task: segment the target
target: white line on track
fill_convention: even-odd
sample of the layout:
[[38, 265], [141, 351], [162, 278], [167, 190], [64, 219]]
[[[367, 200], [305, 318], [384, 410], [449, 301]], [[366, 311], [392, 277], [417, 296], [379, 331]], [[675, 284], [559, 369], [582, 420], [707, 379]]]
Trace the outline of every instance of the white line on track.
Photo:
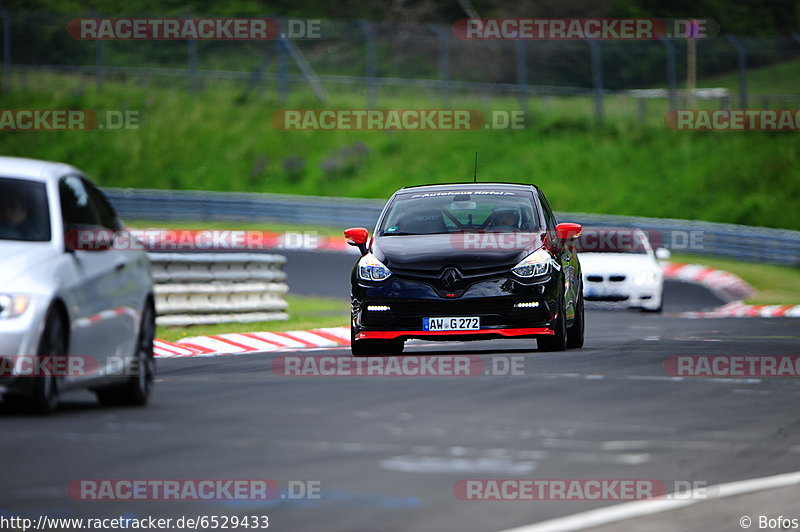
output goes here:
[[[652, 515], [703, 502], [739, 495], [800, 484], [800, 471], [777, 475], [731, 482], [707, 487], [691, 492], [691, 495], [681, 494], [675, 499], [659, 499], [635, 501], [606, 507], [502, 531], [503, 532], [558, 532], [583, 530], [634, 518]], [[715, 496], [706, 495], [716, 492]]]

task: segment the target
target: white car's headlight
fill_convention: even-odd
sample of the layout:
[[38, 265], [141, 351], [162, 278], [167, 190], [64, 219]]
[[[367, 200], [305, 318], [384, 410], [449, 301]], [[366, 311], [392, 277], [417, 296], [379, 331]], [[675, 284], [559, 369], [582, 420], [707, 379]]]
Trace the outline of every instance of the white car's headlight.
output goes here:
[[358, 278], [369, 281], [381, 281], [386, 279], [391, 275], [391, 271], [375, 257], [372, 253], [368, 253], [359, 260], [357, 271]]
[[11, 318], [23, 315], [29, 306], [30, 300], [29, 296], [18, 294], [0, 294], [0, 319]]
[[652, 271], [644, 271], [646, 272], [641, 272], [634, 277], [634, 283], [640, 286], [652, 284], [656, 282], [657, 278], [657, 274]]
[[552, 266], [556, 266], [553, 261], [552, 257], [548, 251], [542, 248], [527, 256], [514, 267], [511, 272], [520, 277], [527, 278], [537, 277], [547, 275], [550, 271]]

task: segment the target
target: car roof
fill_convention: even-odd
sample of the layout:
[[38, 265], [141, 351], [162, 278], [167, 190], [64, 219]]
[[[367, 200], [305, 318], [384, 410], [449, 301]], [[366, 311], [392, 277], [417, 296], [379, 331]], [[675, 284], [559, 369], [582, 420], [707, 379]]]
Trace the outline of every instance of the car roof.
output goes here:
[[454, 182], [452, 183], [447, 183], [418, 185], [400, 188], [396, 193], [401, 193], [406, 191], [423, 192], [428, 192], [454, 190], [466, 190], [507, 189], [526, 190], [537, 189], [536, 185], [519, 183], [503, 182]]
[[0, 156], [0, 177], [10, 177], [20, 179], [39, 181], [48, 181], [55, 180], [66, 173], [74, 173], [83, 174], [79, 170], [67, 164], [55, 162], [24, 158]]

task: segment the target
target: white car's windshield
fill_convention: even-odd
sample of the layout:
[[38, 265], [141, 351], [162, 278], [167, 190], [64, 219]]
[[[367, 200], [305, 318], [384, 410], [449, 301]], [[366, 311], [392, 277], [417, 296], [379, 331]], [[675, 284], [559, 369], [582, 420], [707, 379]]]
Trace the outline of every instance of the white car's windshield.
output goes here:
[[45, 183], [12, 178], [0, 177], [0, 240], [35, 241], [47, 241], [51, 240], [50, 220]]
[[581, 253], [602, 253], [647, 254], [647, 249], [640, 231], [628, 230], [623, 229], [621, 230], [584, 230], [581, 235], [576, 241], [576, 250]]
[[467, 193], [453, 192], [428, 194], [422, 193], [397, 194], [384, 218], [378, 233], [381, 236], [443, 234], [462, 231], [477, 232], [482, 231], [527, 232], [538, 230], [539, 225], [530, 194], [511, 192], [500, 192], [491, 195], [485, 191]]

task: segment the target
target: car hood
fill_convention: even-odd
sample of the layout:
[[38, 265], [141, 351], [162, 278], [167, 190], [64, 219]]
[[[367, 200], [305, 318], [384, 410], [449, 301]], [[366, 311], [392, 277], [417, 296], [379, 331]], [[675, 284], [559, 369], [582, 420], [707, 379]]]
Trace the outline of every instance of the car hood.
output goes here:
[[389, 268], [410, 269], [430, 271], [437, 271], [446, 266], [457, 266], [464, 271], [487, 268], [512, 267], [529, 254], [542, 247], [541, 236], [533, 233], [453, 233], [453, 234], [390, 236], [376, 238], [372, 249], [374, 256]]
[[602, 253], [592, 252], [590, 253], [579, 253], [579, 258], [583, 275], [648, 271], [662, 271], [659, 265], [650, 255], [638, 254], [614, 253]]
[[60, 252], [49, 242], [28, 242], [4, 240], [0, 240], [0, 290], [11, 288], [18, 284], [17, 279], [20, 275], [29, 272], [41, 264], [56, 259]]

